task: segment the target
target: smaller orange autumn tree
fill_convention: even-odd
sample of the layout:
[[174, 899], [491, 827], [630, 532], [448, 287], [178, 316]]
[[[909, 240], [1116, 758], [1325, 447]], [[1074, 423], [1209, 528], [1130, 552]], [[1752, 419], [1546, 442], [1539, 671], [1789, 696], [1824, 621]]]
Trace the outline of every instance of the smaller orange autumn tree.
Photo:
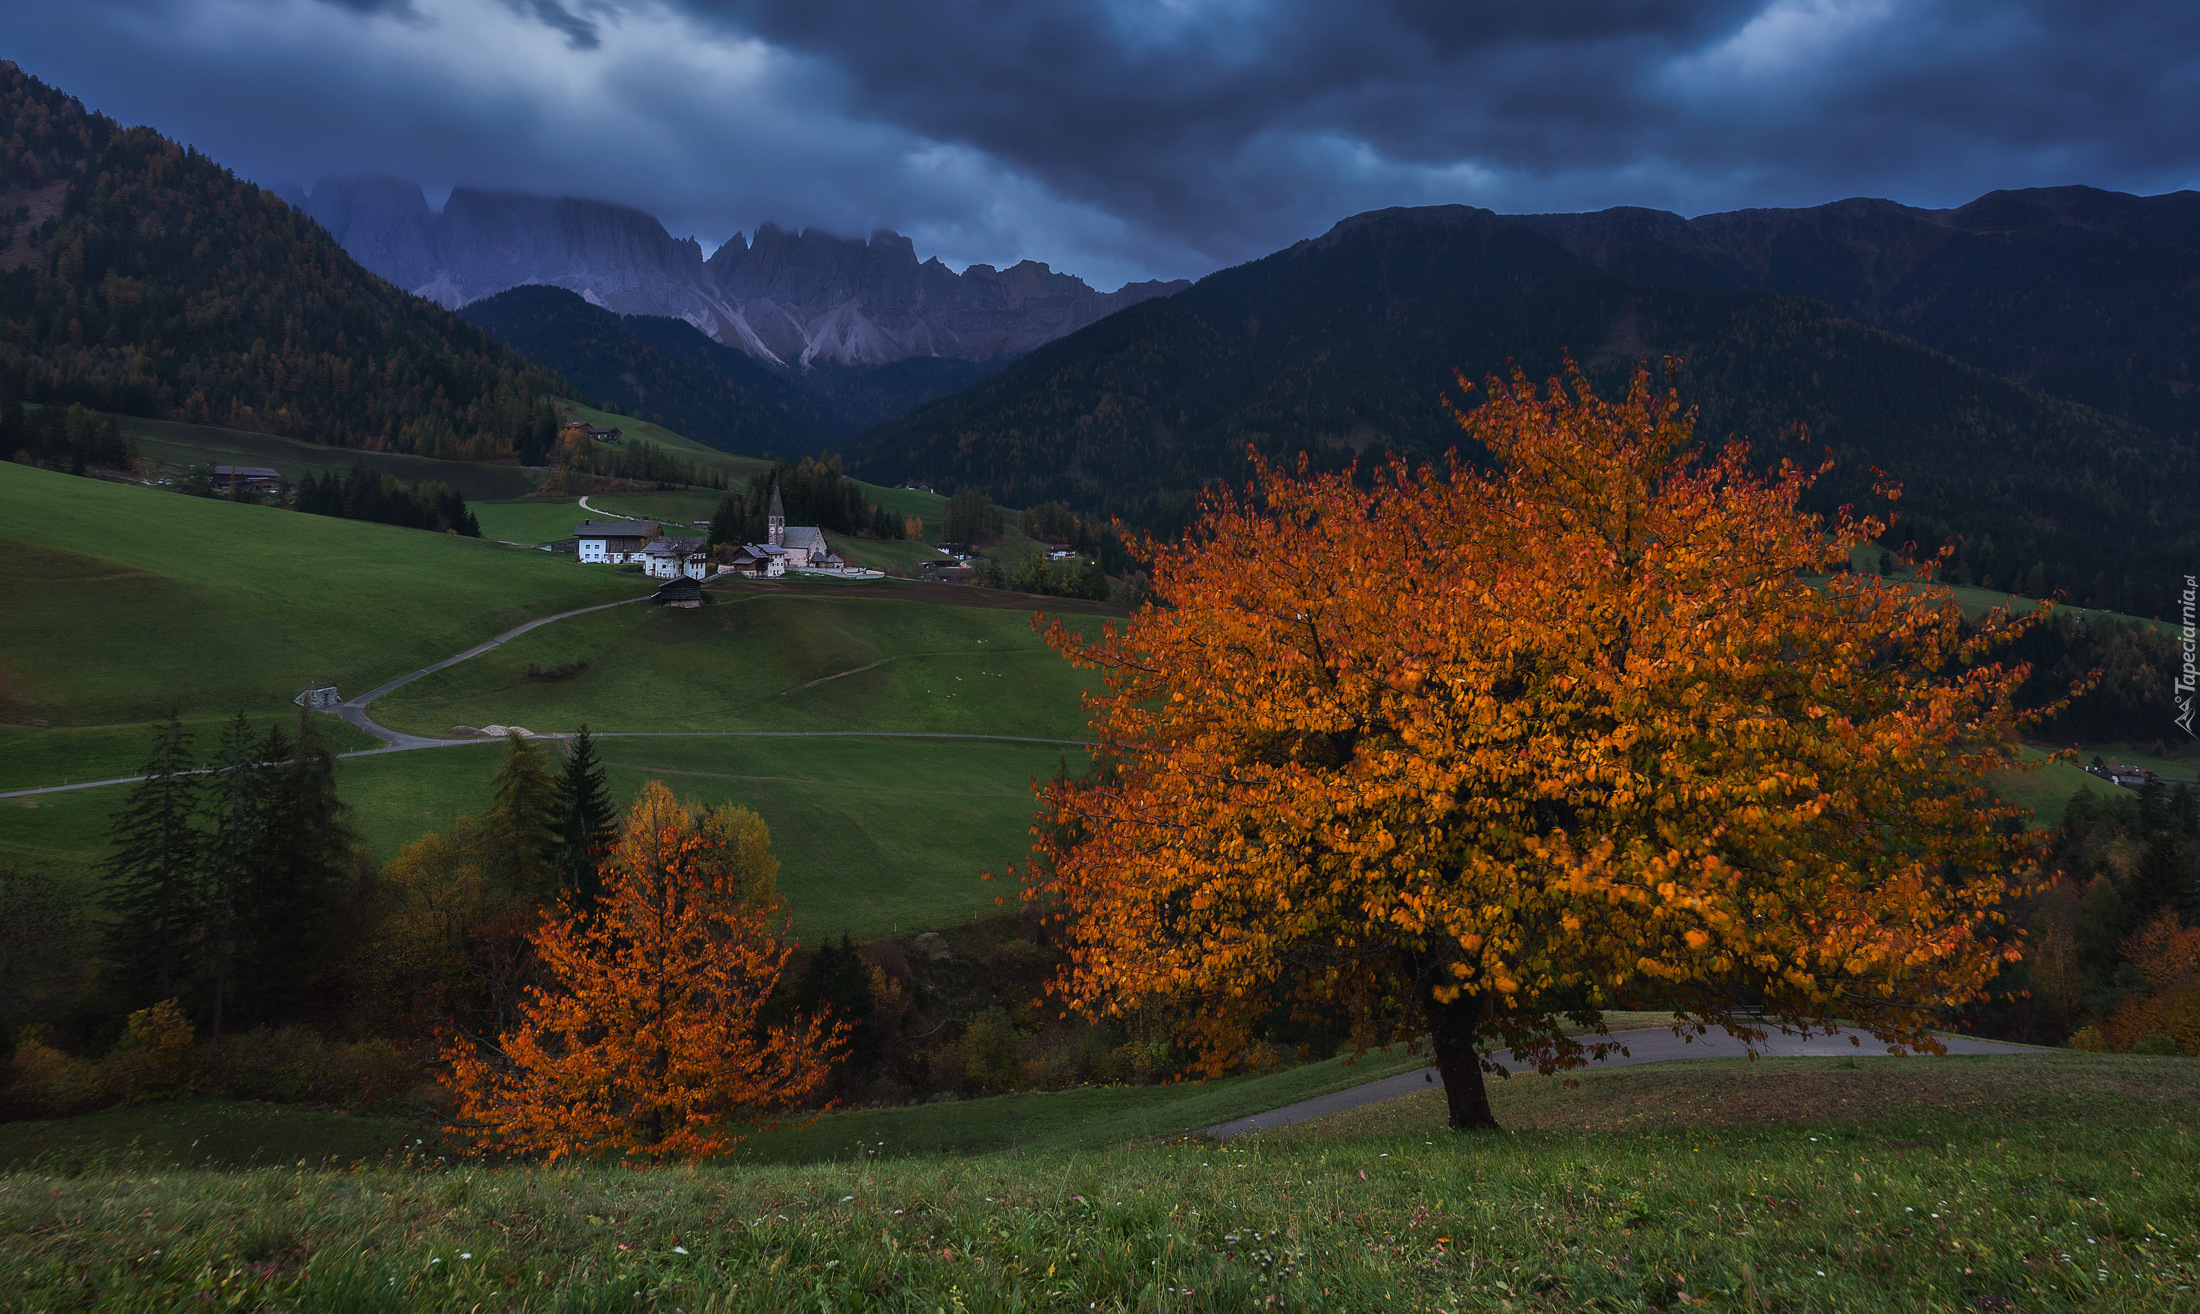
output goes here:
[[619, 1152], [633, 1159], [691, 1158], [729, 1153], [741, 1138], [728, 1123], [797, 1104], [820, 1091], [845, 1047], [846, 1024], [820, 1017], [767, 1026], [762, 1011], [794, 947], [777, 937], [779, 906], [768, 832], [756, 814], [728, 804], [698, 816], [652, 781], [638, 795], [604, 867], [603, 888], [593, 913], [563, 906], [547, 916], [531, 941], [550, 984], [532, 989], [518, 1029], [499, 1037], [497, 1052], [486, 1054], [464, 1039], [447, 1049], [461, 1103], [454, 1129], [488, 1147], [551, 1157]]
[[2182, 928], [2177, 912], [2167, 907], [2123, 942], [2124, 956], [2137, 970], [2147, 989], [2125, 995], [2101, 1028], [2107, 1048], [2128, 1052], [2155, 1038], [2167, 1036], [2179, 1052], [2200, 1057], [2200, 927]]
[[1491, 464], [1383, 468], [1372, 481], [1262, 470], [1249, 493], [1216, 496], [1181, 543], [1145, 543], [1156, 602], [1090, 642], [1056, 624], [1049, 640], [1076, 663], [1106, 672], [1106, 691], [1089, 698], [1098, 770], [1045, 788], [1026, 894], [1062, 917], [1069, 961], [1056, 989], [1091, 1015], [1173, 1008], [1211, 1071], [1221, 1071], [1280, 1003], [1309, 1016], [1347, 1014], [1362, 1045], [1427, 1033], [1457, 1127], [1494, 1126], [1483, 1086], [1482, 1050], [1501, 1045], [1550, 1072], [1584, 1060], [1564, 1022], [1597, 1028], [1604, 1007], [1658, 1007], [1751, 1036], [1743, 1005], [1790, 1025], [1858, 1024], [1894, 1047], [1930, 1048], [1930, 1010], [1977, 997], [2014, 950], [1995, 926], [2032, 862], [2012, 810], [1992, 801], [1981, 775], [2019, 766], [2012, 695], [2026, 672], [1982, 663], [1989, 648], [2033, 622], [1996, 613], [1972, 636], [1946, 594], [1843, 573], [1848, 552], [1885, 529], [1845, 511], [1829, 524], [1797, 507], [1817, 473], [1787, 464], [1761, 475], [1738, 443], [1707, 457], [1692, 441], [1693, 416], [1638, 372], [1624, 402], [1601, 401], [1573, 369], [1544, 394], [1517, 373], [1459, 420]]

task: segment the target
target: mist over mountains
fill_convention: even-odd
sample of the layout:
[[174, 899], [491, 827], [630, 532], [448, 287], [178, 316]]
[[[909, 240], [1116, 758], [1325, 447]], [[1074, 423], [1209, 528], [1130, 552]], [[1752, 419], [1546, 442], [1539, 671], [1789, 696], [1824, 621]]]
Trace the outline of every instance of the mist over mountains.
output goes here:
[[935, 258], [919, 261], [910, 238], [882, 229], [865, 240], [765, 224], [750, 238], [738, 234], [707, 258], [698, 241], [673, 237], [646, 212], [604, 201], [458, 188], [436, 212], [415, 182], [371, 178], [326, 180], [288, 196], [366, 267], [401, 287], [454, 309], [529, 283], [562, 287], [611, 312], [683, 319], [713, 339], [776, 366], [805, 369], [814, 365], [877, 366], [918, 356], [994, 363], [1012, 359], [1127, 306], [1183, 288], [1187, 283], [1137, 282], [1106, 294], [1034, 260], [1001, 269], [979, 263], [958, 274]]

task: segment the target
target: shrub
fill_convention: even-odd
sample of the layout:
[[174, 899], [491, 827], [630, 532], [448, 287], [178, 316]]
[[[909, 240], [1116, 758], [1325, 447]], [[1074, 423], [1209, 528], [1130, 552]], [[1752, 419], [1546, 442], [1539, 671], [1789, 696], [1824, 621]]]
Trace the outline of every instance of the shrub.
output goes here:
[[963, 1040], [966, 1055], [964, 1071], [972, 1082], [995, 1093], [1004, 1093], [1017, 1089], [1023, 1076], [1022, 1041], [1005, 1010], [995, 1007], [980, 1013], [966, 1029]]
[[589, 659], [583, 658], [561, 662], [545, 668], [531, 661], [525, 673], [525, 680], [537, 682], [561, 682], [575, 677], [587, 671], [591, 664]]
[[87, 1110], [97, 1102], [92, 1066], [45, 1043], [42, 1027], [26, 1027], [5, 1070], [5, 1081], [0, 1083], [0, 1115], [12, 1118], [63, 1116]]
[[419, 1069], [386, 1039], [331, 1044], [308, 1027], [289, 1026], [262, 1028], [226, 1037], [204, 1048], [201, 1058], [201, 1085], [230, 1098], [368, 1107], [390, 1100], [416, 1087], [420, 1080]]
[[181, 1093], [188, 1086], [191, 1073], [190, 1055], [194, 1038], [193, 1027], [172, 998], [128, 1015], [126, 1036], [96, 1069], [97, 1094], [104, 1103], [137, 1103]]

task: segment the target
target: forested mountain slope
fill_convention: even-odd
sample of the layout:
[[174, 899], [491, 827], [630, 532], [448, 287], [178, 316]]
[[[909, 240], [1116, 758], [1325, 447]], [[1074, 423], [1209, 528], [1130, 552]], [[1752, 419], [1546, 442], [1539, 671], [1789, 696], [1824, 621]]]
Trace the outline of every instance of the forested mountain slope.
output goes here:
[[357, 265], [319, 226], [281, 199], [148, 128], [125, 128], [7, 63], [0, 63], [0, 392], [36, 402], [80, 402], [104, 410], [277, 433], [326, 443], [470, 459], [529, 454], [555, 435], [543, 396], [567, 391], [563, 382], [437, 306], [402, 292]]
[[458, 313], [496, 339], [560, 374], [597, 399], [671, 427], [714, 447], [737, 454], [790, 456], [815, 451], [986, 377], [992, 367], [951, 357], [915, 356], [878, 365], [816, 364], [786, 371], [714, 340], [685, 320], [659, 315], [615, 313], [561, 287], [525, 284], [472, 303]]
[[1809, 208], [1746, 210], [1693, 217], [1641, 209], [1510, 217], [1554, 237], [1600, 268], [1639, 283], [1714, 291], [1774, 291], [1814, 297], [1853, 319], [1887, 329], [2020, 383], [2189, 440], [2200, 432], [2200, 193], [2186, 191], [2145, 197], [2078, 186], [1994, 192], [1952, 210], [1924, 210], [1883, 200], [1851, 199]]
[[[819, 409], [813, 401], [761, 363], [709, 339], [683, 321], [623, 316], [593, 305], [571, 290], [526, 284], [467, 305], [458, 315], [529, 358], [560, 373], [592, 398], [671, 428], [721, 450], [740, 455], [796, 455], [816, 449], [820, 442]], [[637, 320], [657, 329], [646, 337], [634, 331]]]
[[[1820, 488], [1824, 506], [1865, 499], [1876, 466], [1906, 484], [1898, 537], [1930, 545], [1960, 535], [1962, 579], [2002, 587], [2030, 574], [2091, 604], [2153, 615], [2168, 604], [2160, 581], [2200, 553], [2200, 507], [2184, 491], [2200, 484], [2190, 451], [2147, 430], [2034, 392], [1798, 296], [1646, 286], [1606, 272], [1531, 228], [1467, 206], [1374, 211], [1262, 260], [1212, 275], [1182, 294], [1141, 304], [1041, 349], [979, 385], [860, 436], [855, 466], [867, 479], [983, 486], [1008, 505], [1059, 499], [1161, 529], [1184, 523], [1204, 482], [1244, 477], [1246, 449], [1331, 464], [1386, 450], [1439, 454], [1456, 436], [1439, 403], [1456, 368], [1475, 378], [1514, 363], [1541, 378], [1572, 352], [1601, 383], [1613, 385], [1639, 360], [1676, 357], [1683, 398], [1701, 407], [1703, 435], [1747, 435], [1762, 458], [1835, 456], [1839, 471]], [[1808, 426], [1808, 446], [1781, 440], [1796, 422]]]

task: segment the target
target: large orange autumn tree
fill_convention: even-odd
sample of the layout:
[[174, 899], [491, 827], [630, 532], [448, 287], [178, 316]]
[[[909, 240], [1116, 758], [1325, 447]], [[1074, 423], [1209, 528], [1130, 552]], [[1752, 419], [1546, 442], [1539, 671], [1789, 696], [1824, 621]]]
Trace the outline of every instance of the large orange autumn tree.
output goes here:
[[1982, 773], [2019, 766], [2012, 695], [2025, 672], [1984, 663], [1989, 648], [2027, 623], [1996, 614], [1970, 637], [1946, 595], [1844, 573], [1849, 550], [1884, 531], [1878, 520], [1806, 515], [1797, 504], [1817, 473], [1787, 464], [1761, 475], [1738, 443], [1707, 456], [1692, 440], [1693, 415], [1639, 372], [1624, 402], [1600, 401], [1573, 369], [1542, 392], [1516, 373], [1458, 419], [1489, 461], [1379, 470], [1373, 481], [1263, 470], [1246, 494], [1216, 496], [1180, 543], [1147, 545], [1156, 602], [1091, 641], [1055, 626], [1054, 645], [1107, 678], [1090, 703], [1100, 769], [1047, 787], [1027, 893], [1062, 916], [1069, 960], [1057, 989], [1095, 1015], [1163, 1005], [1187, 1019], [1187, 1037], [1217, 1071], [1279, 1005], [1352, 1020], [1362, 1044], [1428, 1034], [1456, 1128], [1491, 1126], [1480, 1054], [1503, 1046], [1551, 1071], [1584, 1059], [1563, 1029], [1618, 1006], [1676, 1008], [1687, 1024], [1739, 1027], [1743, 1004], [1787, 1025], [1859, 1025], [1895, 1047], [1928, 1048], [1931, 1010], [1977, 997], [2013, 951], [1998, 912], [2030, 869], [2015, 817], [1981, 786]]
[[637, 797], [604, 867], [602, 888], [592, 911], [565, 905], [546, 917], [531, 941], [550, 984], [532, 990], [519, 1027], [488, 1052], [461, 1038], [448, 1051], [460, 1097], [458, 1130], [493, 1148], [550, 1156], [615, 1152], [634, 1159], [699, 1157], [727, 1153], [739, 1142], [733, 1121], [800, 1103], [821, 1089], [845, 1046], [846, 1024], [820, 1017], [769, 1026], [763, 1009], [794, 947], [782, 941], [768, 831], [755, 813], [728, 805], [698, 815], [680, 804], [663, 785], [651, 781]]

